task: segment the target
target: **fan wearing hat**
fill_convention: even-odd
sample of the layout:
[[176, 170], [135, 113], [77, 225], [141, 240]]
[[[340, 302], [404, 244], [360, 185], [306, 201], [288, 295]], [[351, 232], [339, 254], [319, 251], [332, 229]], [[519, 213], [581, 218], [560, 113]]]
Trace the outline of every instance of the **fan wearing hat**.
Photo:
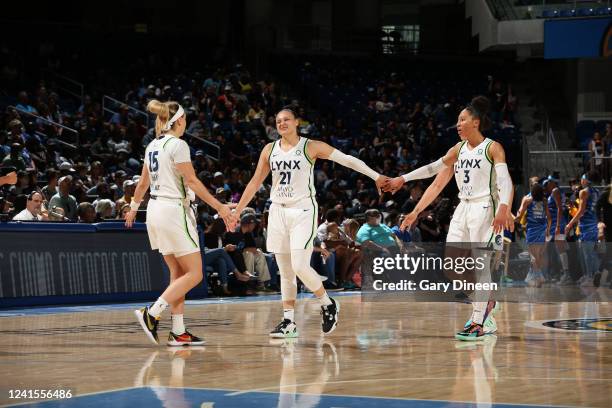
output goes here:
[[145, 161], [140, 178], [130, 205], [130, 211], [125, 218], [125, 223], [128, 228], [132, 226], [145, 194], [150, 188], [150, 199], [147, 206], [147, 231], [152, 249], [157, 250], [162, 254], [170, 272], [170, 285], [153, 304], [134, 311], [140, 325], [151, 342], [159, 344], [157, 330], [160, 318], [165, 309], [170, 308], [172, 325], [166, 344], [170, 346], [202, 345], [205, 341], [187, 331], [183, 319], [185, 295], [203, 279], [203, 267], [195, 216], [190, 207], [190, 197], [193, 193], [216, 210], [227, 224], [233, 224], [235, 218], [229, 206], [221, 203], [208, 190], [196, 176], [191, 160], [189, 146], [182, 138], [187, 125], [185, 110], [175, 101], [163, 102], [151, 99], [146, 110], [157, 115], [155, 126], [156, 139], [149, 143], [145, 151]]
[[598, 174], [594, 172], [590, 172], [587, 174], [583, 174], [580, 180], [579, 205], [578, 212], [574, 215], [565, 228], [566, 236], [577, 224], [580, 231], [579, 237], [580, 245], [580, 251], [582, 258], [583, 274], [578, 283], [582, 286], [593, 286], [593, 278], [599, 267], [599, 257], [595, 249], [595, 245], [598, 240], [598, 219], [596, 213], [596, 204], [600, 194], [598, 190], [592, 187], [591, 181], [597, 178]]

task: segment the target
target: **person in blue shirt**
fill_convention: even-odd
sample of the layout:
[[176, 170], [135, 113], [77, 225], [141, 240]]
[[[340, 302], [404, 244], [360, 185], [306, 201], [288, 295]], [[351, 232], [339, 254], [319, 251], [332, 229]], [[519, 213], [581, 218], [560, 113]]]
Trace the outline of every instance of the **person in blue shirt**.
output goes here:
[[364, 247], [387, 254], [398, 250], [401, 246], [399, 241], [391, 229], [386, 225], [382, 224], [382, 214], [376, 209], [370, 209], [365, 212], [366, 222], [359, 229], [356, 236], [356, 242]]
[[531, 268], [525, 280], [531, 286], [540, 286], [545, 280], [543, 270], [546, 266], [545, 245], [548, 239], [551, 223], [551, 217], [548, 206], [547, 200], [544, 194], [544, 190], [542, 184], [536, 183], [531, 186], [530, 195], [527, 195], [523, 198], [516, 218], [519, 219], [527, 212], [526, 237], [528, 248], [532, 262]]
[[596, 205], [600, 192], [591, 186], [591, 180], [597, 177], [596, 173], [590, 172], [581, 177], [580, 183], [582, 188], [579, 193], [579, 198], [580, 202], [578, 211], [568, 223], [565, 229], [566, 236], [578, 223], [580, 233], [579, 237], [580, 245], [580, 250], [583, 260], [583, 275], [578, 282], [582, 286], [593, 286], [593, 278], [599, 267], [599, 257], [595, 249], [595, 246], [598, 240], [598, 221], [596, 213]]
[[549, 234], [554, 242], [554, 245], [550, 247], [553, 258], [558, 255], [562, 269], [562, 273], [559, 282], [560, 286], [574, 283], [568, 271], [568, 246], [565, 234], [565, 228], [567, 221], [564, 213], [566, 204], [564, 201], [564, 196], [558, 186], [559, 180], [552, 176], [549, 176], [543, 183], [547, 197], [548, 207], [551, 218], [551, 225], [549, 230]]

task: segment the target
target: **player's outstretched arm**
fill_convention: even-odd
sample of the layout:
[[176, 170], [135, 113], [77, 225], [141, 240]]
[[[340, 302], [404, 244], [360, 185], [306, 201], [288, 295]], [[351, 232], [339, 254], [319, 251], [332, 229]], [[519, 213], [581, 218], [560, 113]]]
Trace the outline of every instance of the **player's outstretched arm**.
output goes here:
[[416, 169], [406, 174], [391, 179], [383, 188], [383, 190], [394, 194], [402, 187], [405, 182], [430, 178], [436, 175], [447, 167], [452, 167], [455, 162], [456, 162], [461, 142], [460, 142], [448, 150], [445, 156], [441, 157], [436, 161]]
[[497, 142], [493, 142], [489, 148], [489, 153], [493, 161], [494, 168], [496, 173], [496, 179], [499, 196], [500, 204], [494, 219], [492, 223], [494, 232], [497, 234], [503, 233], [504, 228], [509, 228], [514, 224], [510, 212], [510, 208], [512, 203], [513, 193], [513, 185], [506, 162], [505, 153], [503, 147]]
[[445, 167], [436, 177], [430, 186], [425, 191], [423, 195], [411, 213], [407, 214], [400, 228], [403, 231], [411, 227], [416, 221], [420, 213], [431, 204], [446, 186], [452, 178], [454, 174], [452, 167]]
[[580, 191], [579, 196], [580, 202], [578, 211], [571, 220], [567, 223], [565, 230], [565, 234], [568, 235], [569, 233], [579, 221], [582, 217], [586, 211], [586, 204], [588, 200], [589, 194], [588, 189], [584, 189]]
[[131, 228], [135, 219], [138, 210], [146, 192], [149, 188], [150, 183], [148, 166], [144, 163], [138, 183], [135, 189], [134, 195], [131, 201], [130, 206], [130, 212], [126, 215], [125, 224], [126, 227]]
[[242, 194], [241, 198], [236, 208], [237, 214], [240, 214], [251, 201], [256, 193], [270, 172], [269, 156], [271, 155], [272, 143], [265, 146], [261, 153], [255, 172]]
[[308, 158], [317, 159], [317, 158], [330, 160], [363, 174], [375, 181], [377, 187], [380, 193], [384, 185], [388, 182], [389, 178], [378, 173], [361, 160], [353, 156], [345, 154], [324, 142], [318, 141], [310, 141], [306, 146]]
[[191, 162], [185, 162], [181, 163], [175, 163], [176, 168], [183, 178], [185, 183], [197, 196], [216, 210], [225, 223], [228, 228], [235, 222], [233, 213], [232, 215], [231, 207], [218, 201], [208, 190], [196, 176], [195, 171]]

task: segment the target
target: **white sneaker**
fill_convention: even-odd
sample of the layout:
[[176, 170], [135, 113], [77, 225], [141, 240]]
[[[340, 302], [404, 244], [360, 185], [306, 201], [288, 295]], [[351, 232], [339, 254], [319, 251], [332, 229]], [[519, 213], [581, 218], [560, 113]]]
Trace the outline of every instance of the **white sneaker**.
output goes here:
[[298, 333], [296, 324], [292, 321], [288, 319], [283, 319], [269, 334], [270, 337], [275, 338], [293, 338], [298, 337]]

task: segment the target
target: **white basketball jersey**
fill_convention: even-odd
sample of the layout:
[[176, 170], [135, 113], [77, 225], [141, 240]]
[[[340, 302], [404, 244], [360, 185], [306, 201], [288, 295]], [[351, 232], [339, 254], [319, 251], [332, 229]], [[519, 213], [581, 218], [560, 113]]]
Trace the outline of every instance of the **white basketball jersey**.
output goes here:
[[462, 199], [477, 199], [489, 196], [497, 203], [498, 194], [494, 168], [492, 159], [490, 158], [488, 150], [493, 141], [486, 137], [480, 144], [471, 150], [468, 149], [468, 142], [463, 142], [460, 147], [457, 161], [454, 166], [456, 182], [459, 190], [458, 198]]
[[269, 160], [272, 176], [272, 182], [271, 199], [272, 203], [281, 204], [287, 206], [297, 203], [305, 199], [314, 199], [315, 194], [313, 168], [315, 163], [305, 153], [307, 144], [309, 139], [301, 137], [297, 144], [290, 151], [284, 152], [281, 148], [281, 139], [274, 142], [270, 153]]
[[190, 195], [184, 183], [182, 177], [176, 168], [175, 163], [191, 162], [189, 147], [185, 141], [176, 137], [167, 135], [163, 135], [150, 142], [145, 151], [145, 165], [148, 166], [150, 183], [150, 191], [152, 196], [160, 197], [182, 199]]

